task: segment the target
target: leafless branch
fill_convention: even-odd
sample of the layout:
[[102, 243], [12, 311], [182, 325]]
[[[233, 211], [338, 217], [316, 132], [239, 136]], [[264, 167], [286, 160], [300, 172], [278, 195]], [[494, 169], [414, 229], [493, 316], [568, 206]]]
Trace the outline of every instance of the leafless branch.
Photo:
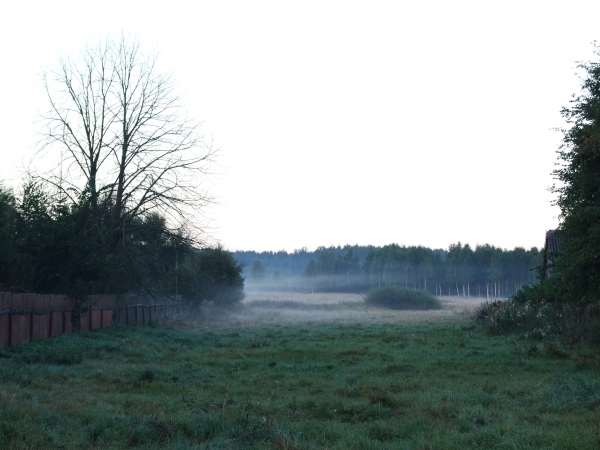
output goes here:
[[49, 111], [42, 117], [45, 123], [42, 149], [47, 152], [59, 151], [63, 156], [58, 167], [46, 178], [56, 187], [72, 195], [73, 189], [80, 195], [87, 195], [96, 208], [102, 202], [111, 206], [112, 220], [109, 228], [114, 232], [114, 248], [118, 246], [118, 230], [151, 212], [156, 211], [167, 217], [174, 229], [185, 223], [193, 213], [212, 201], [201, 188], [215, 156], [213, 148], [204, 142], [199, 123], [189, 119], [182, 113], [180, 98], [175, 94], [175, 84], [169, 75], [156, 73], [156, 54], [144, 57], [137, 40], [122, 36], [117, 41], [112, 40], [84, 49], [76, 59], [64, 58], [60, 60], [58, 69], [44, 75], [44, 86], [48, 97]]

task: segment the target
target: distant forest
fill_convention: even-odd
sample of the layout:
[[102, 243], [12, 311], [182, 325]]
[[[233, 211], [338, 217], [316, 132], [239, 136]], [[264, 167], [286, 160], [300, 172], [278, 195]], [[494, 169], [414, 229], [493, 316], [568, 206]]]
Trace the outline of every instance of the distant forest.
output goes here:
[[450, 245], [447, 250], [392, 244], [381, 247], [369, 246], [320, 247], [311, 252], [305, 248], [289, 253], [285, 251], [271, 252], [238, 251], [233, 254], [239, 263], [243, 264], [247, 289], [272, 289], [311, 292], [365, 292], [374, 287], [385, 285], [406, 286], [427, 291], [437, 295], [451, 295], [496, 298], [513, 295], [522, 285], [529, 284], [536, 280], [542, 261], [542, 253], [535, 247], [528, 250], [520, 247], [510, 250], [503, 249], [489, 245], [479, 245], [474, 248], [460, 243]]

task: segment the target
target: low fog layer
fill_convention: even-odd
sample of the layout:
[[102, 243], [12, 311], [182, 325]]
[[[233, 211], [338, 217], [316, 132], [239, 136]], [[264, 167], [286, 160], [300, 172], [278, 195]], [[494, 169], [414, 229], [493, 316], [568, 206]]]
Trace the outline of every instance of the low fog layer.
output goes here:
[[[281, 276], [264, 278], [258, 280], [248, 276], [245, 281], [245, 291], [251, 294], [255, 292], [282, 292], [306, 294], [333, 293], [363, 294], [374, 288], [390, 285], [403, 286], [413, 289], [425, 290], [422, 282], [413, 284], [399, 277], [379, 277], [360, 274], [353, 276], [341, 276], [285, 277]], [[518, 286], [512, 286], [512, 290], [505, 290], [495, 289], [494, 283], [486, 285], [472, 284], [458, 285], [430, 285], [426, 291], [441, 298], [458, 297], [462, 299], [476, 298], [497, 298], [504, 299], [515, 293]]]
[[416, 311], [403, 311], [369, 307], [363, 301], [365, 295], [348, 293], [308, 293], [265, 291], [248, 291], [244, 300], [239, 306], [227, 310], [211, 307], [203, 308], [202, 313], [192, 319], [187, 318], [191, 326], [207, 330], [245, 327], [282, 326], [309, 326], [326, 324], [387, 323], [407, 324], [412, 323], [453, 323], [471, 315], [474, 309], [485, 300], [481, 298], [445, 297], [441, 298], [443, 306], [442, 310]]

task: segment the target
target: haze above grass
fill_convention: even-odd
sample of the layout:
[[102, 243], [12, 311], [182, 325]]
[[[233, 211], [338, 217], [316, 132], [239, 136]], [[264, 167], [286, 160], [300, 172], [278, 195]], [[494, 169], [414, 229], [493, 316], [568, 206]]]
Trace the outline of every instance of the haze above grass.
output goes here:
[[475, 307], [485, 299], [472, 297], [440, 297], [443, 309], [435, 311], [396, 311], [383, 308], [370, 307], [364, 304], [364, 294], [334, 293], [314, 293], [310, 294], [293, 292], [265, 291], [246, 291], [246, 297], [239, 307], [224, 315], [219, 309], [204, 309], [204, 315], [191, 320], [192, 326], [205, 330], [270, 326], [280, 325], [299, 326], [307, 326], [331, 324], [370, 323], [420, 324], [431, 324], [452, 323], [465, 320]]

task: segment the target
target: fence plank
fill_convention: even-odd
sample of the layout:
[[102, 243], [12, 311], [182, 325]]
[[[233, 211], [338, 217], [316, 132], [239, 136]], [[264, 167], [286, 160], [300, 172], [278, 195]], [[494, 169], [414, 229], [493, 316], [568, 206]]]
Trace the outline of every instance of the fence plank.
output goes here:
[[113, 311], [111, 310], [101, 310], [103, 327], [111, 327], [112, 325], [112, 321]]
[[89, 331], [89, 321], [90, 323], [89, 316], [89, 312], [85, 312], [80, 314], [79, 319], [79, 327], [78, 331], [80, 332], [84, 332]]
[[95, 309], [90, 311], [91, 319], [91, 329], [96, 329], [101, 327], [102, 325], [102, 310]]
[[49, 337], [50, 320], [50, 314], [37, 314], [33, 313], [32, 322], [32, 327], [31, 334], [32, 342], [39, 339]]
[[0, 316], [0, 349], [6, 349], [9, 345], [9, 339], [10, 325], [9, 327], [10, 314], [7, 313]]
[[63, 333], [64, 324], [63, 323], [64, 313], [60, 310], [58, 311], [54, 310], [50, 313], [51, 315], [51, 324], [49, 336], [51, 337], [55, 337]]
[[0, 317], [0, 348], [4, 349], [11, 344], [11, 319], [10, 310], [12, 307], [12, 296], [8, 293], [0, 293], [0, 311], [9, 311]]
[[65, 309], [64, 314], [64, 333], [71, 333], [73, 332], [72, 313], [71, 311], [66, 311]]
[[11, 345], [14, 345], [29, 342], [30, 340], [30, 314], [11, 314], [11, 334], [10, 339]]

